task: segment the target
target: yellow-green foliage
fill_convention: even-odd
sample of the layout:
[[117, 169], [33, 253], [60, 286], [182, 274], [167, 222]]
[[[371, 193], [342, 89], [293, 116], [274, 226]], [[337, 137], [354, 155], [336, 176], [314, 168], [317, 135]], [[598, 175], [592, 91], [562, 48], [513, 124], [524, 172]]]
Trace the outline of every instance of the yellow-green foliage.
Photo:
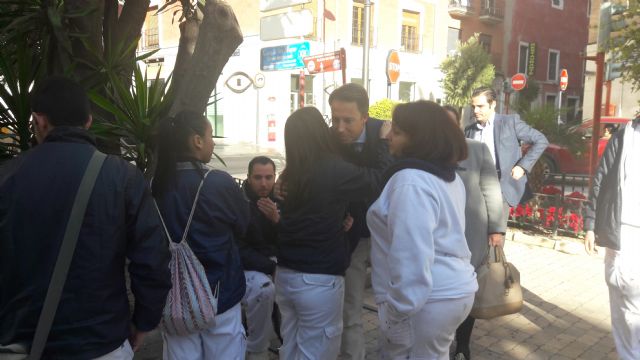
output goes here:
[[382, 99], [373, 104], [369, 108], [369, 115], [370, 117], [382, 120], [391, 120], [393, 111], [396, 105], [400, 103], [389, 99]]

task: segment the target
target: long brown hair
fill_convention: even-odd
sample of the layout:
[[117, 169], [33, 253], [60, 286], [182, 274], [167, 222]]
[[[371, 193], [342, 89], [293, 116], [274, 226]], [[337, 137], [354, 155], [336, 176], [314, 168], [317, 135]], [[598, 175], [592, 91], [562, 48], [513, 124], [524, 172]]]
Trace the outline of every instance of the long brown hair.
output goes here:
[[318, 161], [329, 154], [336, 154], [335, 145], [328, 127], [321, 113], [315, 107], [306, 107], [297, 110], [290, 115], [286, 122], [284, 132], [285, 140], [286, 166], [281, 176], [283, 180], [282, 184], [286, 189], [285, 208], [295, 210], [307, 201], [309, 197], [309, 185], [314, 169], [317, 165]]

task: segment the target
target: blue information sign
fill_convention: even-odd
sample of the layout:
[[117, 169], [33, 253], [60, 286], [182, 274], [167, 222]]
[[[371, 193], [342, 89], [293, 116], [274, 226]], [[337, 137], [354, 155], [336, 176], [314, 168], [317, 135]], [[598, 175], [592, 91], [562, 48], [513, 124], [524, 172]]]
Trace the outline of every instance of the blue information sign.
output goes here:
[[265, 71], [284, 70], [288, 70], [302, 68], [305, 66], [303, 60], [304, 57], [309, 56], [310, 52], [310, 45], [308, 41], [304, 42], [280, 46], [261, 48], [261, 70]]

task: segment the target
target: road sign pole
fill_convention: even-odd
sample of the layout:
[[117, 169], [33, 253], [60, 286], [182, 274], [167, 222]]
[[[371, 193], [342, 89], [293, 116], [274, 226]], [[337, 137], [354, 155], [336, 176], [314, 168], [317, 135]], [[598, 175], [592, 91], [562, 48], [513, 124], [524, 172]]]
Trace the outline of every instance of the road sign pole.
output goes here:
[[559, 92], [558, 103], [558, 108], [557, 123], [558, 127], [562, 122], [561, 117], [562, 97], [562, 95], [564, 91], [560, 90]]
[[588, 56], [584, 58], [587, 60], [591, 60], [596, 62], [596, 75], [595, 88], [594, 103], [593, 122], [592, 139], [590, 159], [590, 178], [589, 185], [590, 187], [596, 170], [598, 159], [597, 152], [598, 154], [598, 147], [600, 135], [600, 122], [602, 103], [602, 93], [604, 74], [604, 60], [605, 54], [601, 50], [594, 56]]
[[364, 33], [363, 56], [363, 61], [362, 76], [363, 86], [369, 94], [369, 64], [370, 32], [370, 18], [371, 0], [365, 0], [364, 11]]

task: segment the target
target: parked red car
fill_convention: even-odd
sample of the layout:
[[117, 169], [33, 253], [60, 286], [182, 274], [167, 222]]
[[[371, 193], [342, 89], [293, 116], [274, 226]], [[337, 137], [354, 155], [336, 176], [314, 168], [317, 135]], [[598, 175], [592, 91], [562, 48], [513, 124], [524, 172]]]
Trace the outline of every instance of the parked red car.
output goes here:
[[[575, 127], [570, 131], [576, 131], [583, 134], [584, 144], [584, 150], [576, 155], [571, 154], [566, 147], [555, 144], [550, 144], [539, 160], [543, 165], [546, 173], [588, 174], [589, 174], [589, 163], [591, 151], [591, 142], [593, 127], [593, 120], [590, 119]], [[602, 137], [605, 126], [612, 127], [614, 132], [632, 119], [627, 118], [615, 117], [601, 117], [600, 129], [599, 133]], [[601, 157], [609, 138], [600, 137], [598, 151], [598, 159]]]

